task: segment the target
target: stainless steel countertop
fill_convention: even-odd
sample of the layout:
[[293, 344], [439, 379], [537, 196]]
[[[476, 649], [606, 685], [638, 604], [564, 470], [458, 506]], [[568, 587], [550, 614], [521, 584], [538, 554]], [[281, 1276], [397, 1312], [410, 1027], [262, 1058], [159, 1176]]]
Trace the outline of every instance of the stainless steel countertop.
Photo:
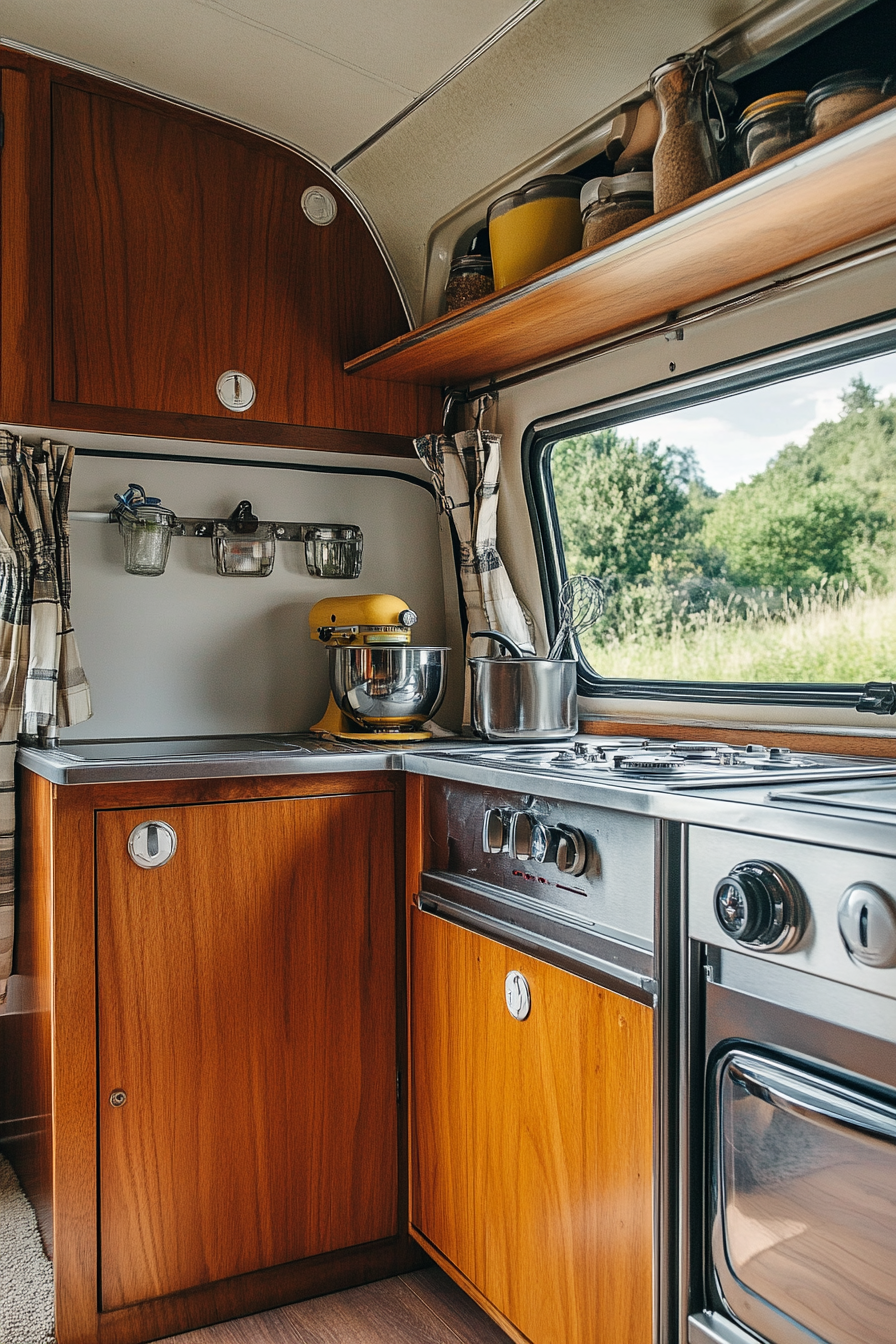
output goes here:
[[409, 754], [455, 746], [476, 750], [477, 743], [468, 739], [433, 739], [429, 742], [388, 744], [381, 749], [318, 737], [307, 732], [284, 734], [222, 735], [217, 737], [99, 740], [90, 739], [66, 740], [49, 749], [20, 745], [17, 755], [18, 764], [55, 784], [66, 785], [341, 772], [402, 770]]
[[[896, 816], [844, 813], [775, 799], [786, 787], [779, 782], [671, 791], [650, 784], [615, 786], [611, 781], [531, 772], [489, 759], [490, 745], [466, 738], [438, 739], [422, 744], [395, 743], [380, 750], [316, 738], [301, 733], [215, 739], [217, 750], [189, 753], [189, 739], [136, 740], [112, 743], [67, 741], [52, 750], [20, 746], [17, 760], [25, 768], [59, 785], [370, 771], [398, 771], [463, 781], [506, 792], [595, 805], [652, 818], [896, 856]], [[449, 758], [452, 752], [477, 753], [482, 749], [483, 763]], [[785, 792], [812, 788], [811, 779], [802, 779]], [[175, 754], [181, 741], [185, 754]], [[878, 758], [868, 766], [884, 764]]]

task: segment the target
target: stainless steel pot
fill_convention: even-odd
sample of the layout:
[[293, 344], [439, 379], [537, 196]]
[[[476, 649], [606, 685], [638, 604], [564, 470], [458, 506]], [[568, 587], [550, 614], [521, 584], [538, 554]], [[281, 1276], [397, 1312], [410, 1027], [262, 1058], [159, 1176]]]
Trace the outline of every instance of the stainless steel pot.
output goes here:
[[329, 647], [329, 683], [338, 707], [363, 728], [380, 731], [397, 731], [418, 727], [435, 714], [444, 696], [447, 679], [447, 648], [405, 645]]
[[571, 738], [578, 730], [576, 688], [577, 663], [573, 660], [554, 660], [525, 656], [513, 642], [497, 632], [474, 632], [473, 638], [488, 638], [508, 648], [512, 657], [473, 657], [468, 660], [472, 678], [471, 717], [474, 732], [489, 741], [527, 740], [532, 741], [553, 741]]

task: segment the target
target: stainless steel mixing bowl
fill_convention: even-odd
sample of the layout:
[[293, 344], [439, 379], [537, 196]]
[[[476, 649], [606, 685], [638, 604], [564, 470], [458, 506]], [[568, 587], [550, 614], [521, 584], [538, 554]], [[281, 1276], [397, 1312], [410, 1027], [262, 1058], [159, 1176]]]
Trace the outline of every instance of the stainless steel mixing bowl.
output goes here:
[[338, 707], [362, 727], [372, 730], [398, 732], [416, 727], [428, 720], [439, 708], [446, 690], [448, 648], [442, 647], [385, 645], [376, 647], [364, 646], [329, 647], [329, 683]]

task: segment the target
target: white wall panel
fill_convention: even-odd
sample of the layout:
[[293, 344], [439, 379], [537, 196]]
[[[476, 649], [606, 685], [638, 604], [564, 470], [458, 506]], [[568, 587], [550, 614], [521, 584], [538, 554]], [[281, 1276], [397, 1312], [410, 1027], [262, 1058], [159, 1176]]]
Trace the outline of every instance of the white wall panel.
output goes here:
[[[362, 576], [354, 581], [321, 580], [308, 576], [300, 543], [279, 543], [274, 573], [268, 578], [220, 578], [216, 573], [209, 539], [173, 538], [166, 574], [156, 578], [128, 576], [123, 569], [121, 540], [115, 525], [72, 522], [73, 621], [93, 693], [94, 718], [63, 736], [91, 737], [303, 730], [325, 709], [327, 691], [327, 654], [308, 634], [308, 612], [315, 601], [328, 594], [394, 592], [421, 616], [414, 642], [445, 643], [444, 599], [436, 506], [429, 493], [409, 481], [358, 475], [305, 473], [276, 465], [199, 464], [185, 456], [177, 462], [76, 456], [71, 509], [96, 510], [111, 507], [113, 493], [135, 480], [183, 516], [227, 516], [240, 499], [249, 497], [260, 519], [358, 523], [365, 534]], [[356, 459], [394, 471], [404, 467], [394, 461]], [[229, 454], [215, 445], [193, 446], [193, 452]], [[329, 462], [338, 469], [353, 462], [331, 454]], [[157, 443], [147, 450], [171, 452], [171, 443]], [[301, 454], [301, 461], [327, 461], [322, 455]], [[260, 454], [277, 465], [277, 453]]]

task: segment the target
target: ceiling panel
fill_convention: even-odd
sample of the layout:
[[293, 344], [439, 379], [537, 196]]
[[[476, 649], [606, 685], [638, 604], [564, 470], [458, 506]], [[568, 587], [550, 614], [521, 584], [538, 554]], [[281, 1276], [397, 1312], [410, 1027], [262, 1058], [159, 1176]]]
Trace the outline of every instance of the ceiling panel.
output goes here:
[[275, 39], [297, 41], [337, 61], [382, 79], [416, 95], [437, 82], [449, 70], [522, 7], [523, 0], [382, 0], [359, 5], [358, 0], [229, 0], [191, 0], [235, 21], [261, 24]]
[[473, 50], [521, 6], [522, 0], [279, 0], [71, 0], [3, 0], [3, 36], [93, 66], [284, 137], [331, 164], [364, 140]]

